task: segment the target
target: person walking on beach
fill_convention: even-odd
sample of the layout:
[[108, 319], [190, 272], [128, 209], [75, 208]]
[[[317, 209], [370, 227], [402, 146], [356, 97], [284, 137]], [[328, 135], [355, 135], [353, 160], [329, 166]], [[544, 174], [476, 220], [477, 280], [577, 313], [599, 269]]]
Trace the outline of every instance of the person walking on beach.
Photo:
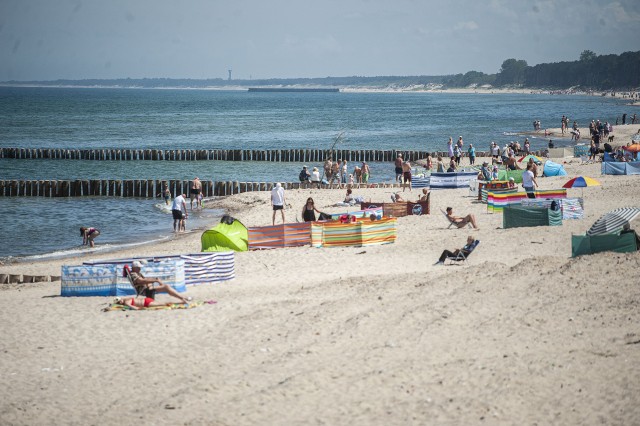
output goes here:
[[398, 153], [396, 158], [394, 162], [395, 170], [395, 180], [399, 183], [403, 182], [402, 181], [403, 169], [402, 171], [403, 165], [403, 161], [402, 154]]
[[182, 228], [182, 224], [184, 220], [188, 215], [186, 205], [186, 194], [179, 194], [173, 201], [172, 206], [173, 226], [174, 232], [179, 232]]
[[347, 183], [348, 171], [348, 164], [347, 160], [344, 160], [340, 169], [340, 175], [342, 185]]
[[450, 158], [454, 156], [454, 149], [453, 144], [452, 137], [449, 137], [449, 139], [447, 143], [448, 155], [449, 159]]
[[98, 237], [100, 235], [100, 231], [96, 228], [90, 227], [80, 227], [80, 234], [83, 238], [83, 245], [90, 245], [91, 248], [94, 248], [94, 239]]
[[202, 186], [201, 182], [198, 177], [195, 177], [191, 184], [190, 191], [190, 200], [191, 210], [193, 210], [193, 203], [195, 199], [196, 201], [196, 207], [198, 207], [199, 201], [199, 197], [201, 190]]
[[456, 144], [454, 147], [454, 154], [456, 165], [459, 166], [460, 164], [462, 153], [461, 148]]
[[284, 207], [285, 203], [285, 193], [284, 189], [281, 184], [282, 183], [277, 183], [275, 187], [272, 189], [271, 196], [271, 202], [273, 210], [272, 225], [275, 225], [275, 220], [277, 210], [281, 211], [282, 221], [284, 225], [285, 221]]
[[404, 192], [408, 184], [410, 192], [412, 189], [412, 178], [411, 165], [409, 161], [408, 160], [403, 163], [402, 169], [403, 171], [403, 190]]
[[473, 144], [469, 144], [468, 150], [469, 162], [470, 160], [470, 165], [474, 165], [475, 163], [475, 158], [476, 154], [475, 153], [475, 149], [473, 146]]
[[532, 164], [528, 162], [526, 170], [522, 174], [522, 184], [527, 194], [527, 198], [535, 198], [534, 186], [538, 187], [537, 181], [532, 171]]

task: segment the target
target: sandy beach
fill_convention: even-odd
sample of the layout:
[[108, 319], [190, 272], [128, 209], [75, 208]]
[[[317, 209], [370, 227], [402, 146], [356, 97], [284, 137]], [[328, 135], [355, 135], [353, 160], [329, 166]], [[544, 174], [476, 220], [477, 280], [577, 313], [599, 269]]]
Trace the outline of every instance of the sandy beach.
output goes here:
[[[103, 312], [111, 297], [60, 298], [60, 282], [0, 286], [4, 305], [0, 317], [4, 325], [0, 341], [0, 424], [174, 424], [205, 425], [374, 424], [636, 424], [640, 418], [640, 288], [637, 280], [640, 254], [604, 253], [571, 259], [571, 234], [582, 234], [603, 214], [617, 207], [640, 206], [639, 176], [600, 176], [600, 164], [581, 164], [580, 159], [565, 158], [566, 177], [537, 177], [540, 189], [556, 189], [576, 175], [597, 178], [603, 186], [568, 190], [570, 197], [584, 196], [585, 219], [564, 221], [563, 226], [502, 229], [502, 214], [492, 214], [465, 189], [432, 191], [431, 215], [399, 217], [396, 243], [362, 248], [294, 248], [236, 253], [236, 279], [222, 283], [188, 288], [188, 296], [217, 303], [188, 310]], [[60, 266], [107, 258], [196, 253], [200, 251], [200, 232], [192, 232], [167, 242], [114, 253], [28, 263], [0, 265], [0, 273], [60, 275]], [[268, 191], [229, 196], [214, 203], [250, 227], [272, 224]], [[348, 210], [332, 205], [344, 198], [344, 189], [286, 191], [287, 221], [301, 220], [300, 210], [309, 195], [323, 212], [334, 213]], [[442, 250], [460, 248], [470, 234], [482, 242], [464, 266], [434, 266]], [[451, 229], [440, 211], [449, 205], [456, 214], [475, 213], [481, 230]], [[376, 202], [390, 200], [391, 188], [354, 189], [354, 194]], [[615, 127], [616, 144], [627, 143], [640, 125]], [[418, 190], [404, 192], [408, 200], [418, 199]]]

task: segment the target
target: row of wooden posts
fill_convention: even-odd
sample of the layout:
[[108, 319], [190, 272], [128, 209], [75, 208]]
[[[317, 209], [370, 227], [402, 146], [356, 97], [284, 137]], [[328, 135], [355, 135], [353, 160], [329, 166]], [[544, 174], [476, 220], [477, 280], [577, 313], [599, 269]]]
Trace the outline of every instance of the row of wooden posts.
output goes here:
[[60, 276], [38, 275], [16, 274], [0, 274], [0, 284], [21, 284], [25, 283], [48, 282], [53, 282], [60, 281], [61, 277]]
[[[0, 158], [15, 159], [53, 159], [107, 161], [136, 161], [140, 160], [159, 161], [197, 161], [206, 160], [229, 161], [305, 162], [323, 162], [329, 158], [334, 160], [343, 159], [348, 161], [389, 162], [395, 160], [400, 153], [405, 160], [414, 161], [425, 158], [430, 154], [435, 159], [439, 154], [446, 158], [448, 153], [410, 150], [341, 150], [295, 149], [250, 150], [232, 149], [208, 149], [204, 150], [182, 149], [163, 150], [159, 149], [77, 149], [0, 147]], [[486, 156], [486, 152], [477, 152], [477, 156]]]
[[[162, 198], [165, 186], [167, 185], [173, 197], [177, 194], [189, 194], [190, 180], [160, 180], [156, 179], [140, 180], [122, 180], [98, 179], [96, 180], [0, 180], [0, 196], [9, 197], [15, 196], [66, 197], [96, 196]], [[224, 196], [255, 191], [270, 191], [275, 184], [271, 182], [208, 181], [201, 181], [203, 197]], [[282, 184], [285, 189], [318, 188], [337, 188], [340, 184], [323, 185], [295, 182], [286, 182]], [[398, 184], [371, 184], [372, 187], [396, 187]]]

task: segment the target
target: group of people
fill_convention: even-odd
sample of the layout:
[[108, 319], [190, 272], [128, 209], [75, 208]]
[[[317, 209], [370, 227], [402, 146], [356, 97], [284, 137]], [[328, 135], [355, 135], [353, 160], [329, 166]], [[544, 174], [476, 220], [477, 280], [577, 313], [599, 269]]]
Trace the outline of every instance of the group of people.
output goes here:
[[323, 167], [324, 173], [324, 178], [320, 176], [319, 171], [317, 167], [313, 167], [312, 172], [309, 172], [306, 164], [299, 174], [299, 178], [300, 182], [307, 182], [318, 185], [323, 184], [332, 184], [336, 182], [341, 185], [350, 185], [368, 183], [371, 173], [370, 168], [366, 161], [363, 161], [360, 166], [356, 165], [351, 173], [349, 173], [349, 166], [347, 160], [338, 159], [335, 163], [330, 156], [325, 162]]

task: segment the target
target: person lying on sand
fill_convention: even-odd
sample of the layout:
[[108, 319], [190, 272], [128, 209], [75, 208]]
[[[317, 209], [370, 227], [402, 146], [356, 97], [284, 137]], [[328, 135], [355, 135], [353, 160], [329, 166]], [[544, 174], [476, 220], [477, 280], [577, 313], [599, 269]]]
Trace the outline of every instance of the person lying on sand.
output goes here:
[[113, 303], [131, 308], [131, 309], [138, 310], [150, 307], [154, 307], [169, 306], [173, 304], [168, 302], [164, 303], [158, 302], [151, 298], [145, 297], [144, 299], [131, 297], [132, 298], [126, 298], [116, 297]]

